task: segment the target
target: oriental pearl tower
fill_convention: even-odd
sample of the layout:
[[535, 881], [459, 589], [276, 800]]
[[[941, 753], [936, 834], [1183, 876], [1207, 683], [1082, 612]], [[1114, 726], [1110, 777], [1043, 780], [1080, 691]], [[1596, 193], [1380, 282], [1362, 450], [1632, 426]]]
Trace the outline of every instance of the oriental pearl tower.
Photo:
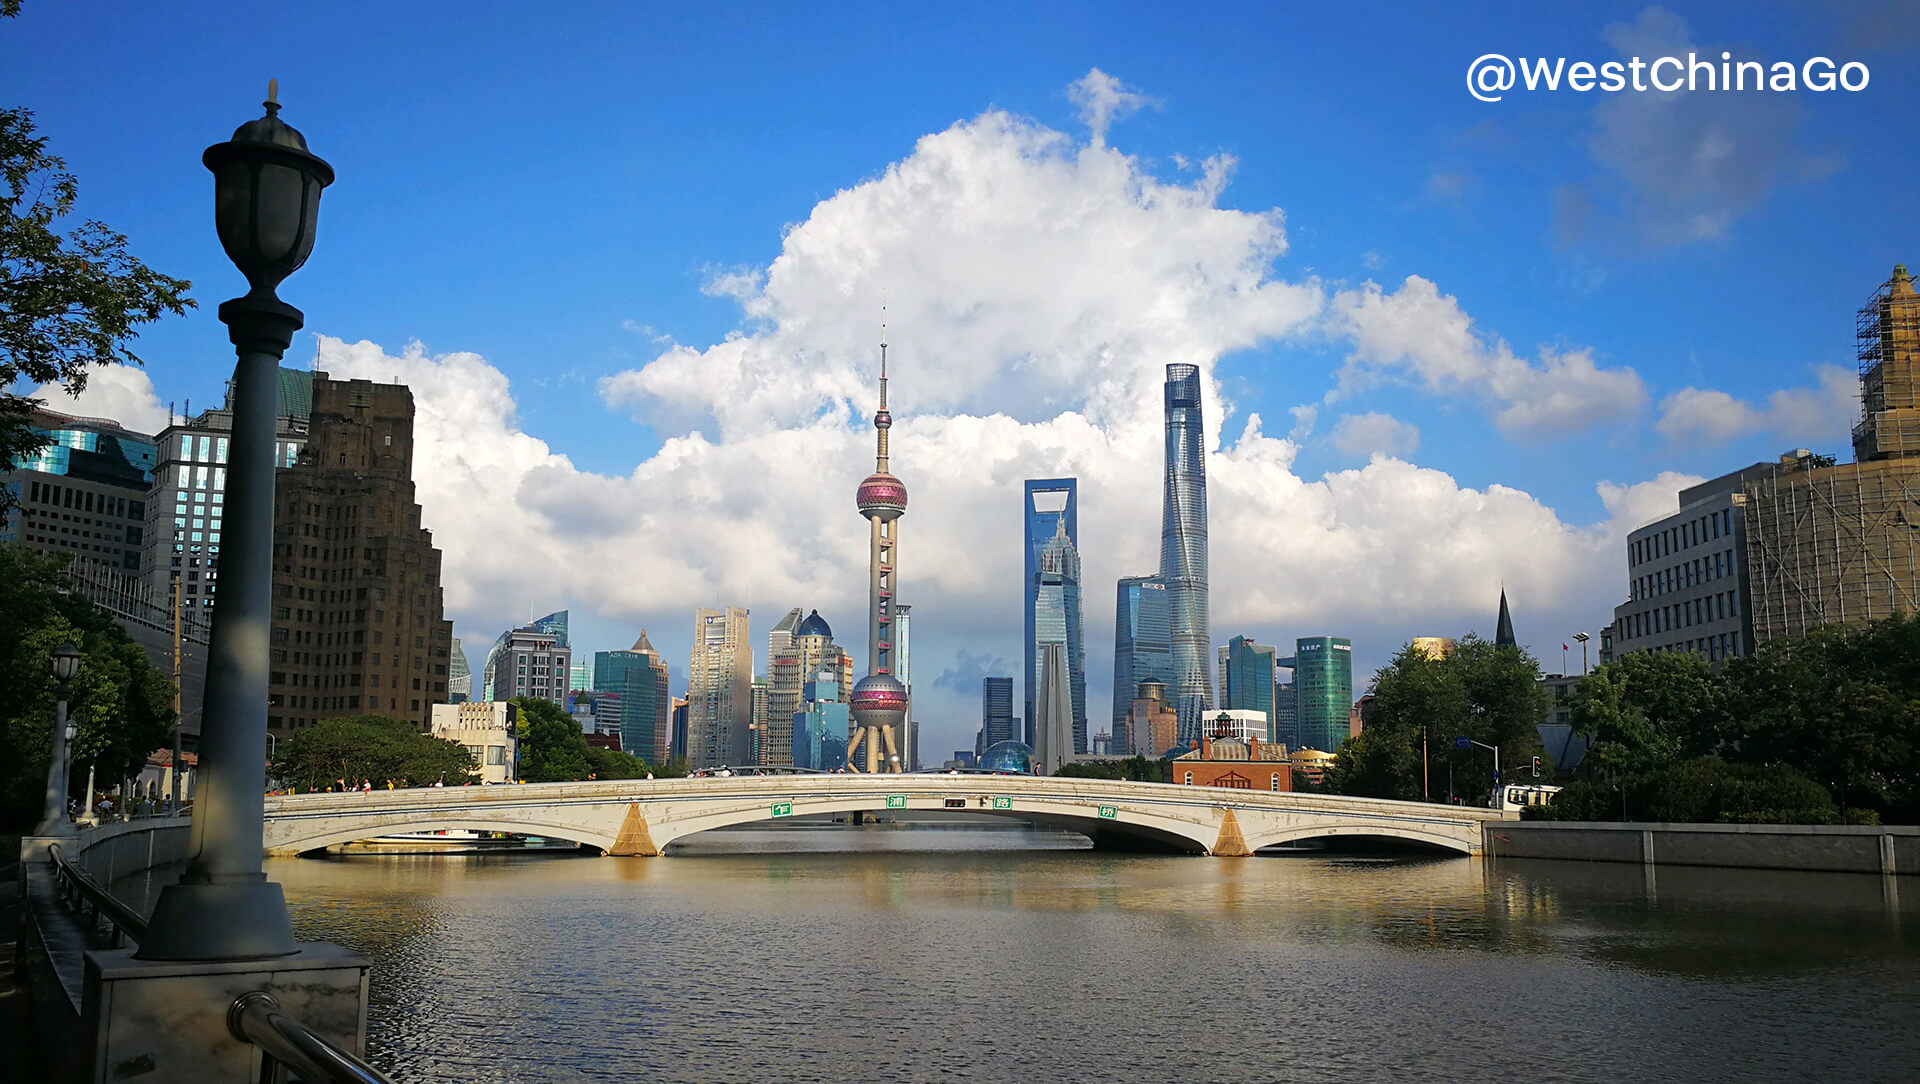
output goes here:
[[898, 526], [908, 502], [904, 484], [888, 471], [888, 433], [892, 421], [887, 409], [886, 336], [883, 317], [880, 350], [879, 404], [873, 420], [877, 435], [877, 469], [857, 487], [857, 509], [870, 523], [869, 674], [854, 686], [850, 707], [854, 725], [847, 750], [848, 770], [868, 773], [909, 771], [912, 765], [903, 763], [903, 740], [909, 703], [906, 687], [894, 676], [893, 618], [896, 593]]

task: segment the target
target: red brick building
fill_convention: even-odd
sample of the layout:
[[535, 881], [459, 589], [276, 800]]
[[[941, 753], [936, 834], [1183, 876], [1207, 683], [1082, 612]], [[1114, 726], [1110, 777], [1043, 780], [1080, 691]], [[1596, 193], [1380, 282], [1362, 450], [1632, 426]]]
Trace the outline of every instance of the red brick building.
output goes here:
[[1175, 784], [1290, 793], [1292, 789], [1291, 767], [1286, 746], [1259, 741], [1243, 742], [1235, 738], [1202, 737], [1199, 748], [1167, 761], [1168, 781]]

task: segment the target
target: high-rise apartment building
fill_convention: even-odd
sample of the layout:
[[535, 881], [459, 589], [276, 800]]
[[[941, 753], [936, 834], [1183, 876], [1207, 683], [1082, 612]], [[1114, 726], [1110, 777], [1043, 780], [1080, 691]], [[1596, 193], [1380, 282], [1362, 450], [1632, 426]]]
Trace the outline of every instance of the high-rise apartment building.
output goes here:
[[982, 722], [981, 743], [983, 747], [989, 747], [998, 742], [1021, 739], [1017, 729], [1017, 721], [1013, 714], [1013, 679], [1009, 677], [985, 677], [982, 682]]
[[788, 766], [794, 744], [791, 720], [803, 709], [805, 685], [823, 671], [831, 674], [838, 695], [850, 696], [852, 681], [852, 657], [834, 642], [831, 626], [815, 609], [802, 618], [797, 607], [783, 618], [769, 634], [767, 705], [764, 732], [756, 760], [759, 764]]
[[1142, 681], [1167, 681], [1170, 673], [1169, 615], [1166, 586], [1155, 576], [1122, 577], [1118, 582], [1115, 637], [1112, 722], [1116, 748], [1127, 751], [1132, 747], [1126, 736], [1127, 720], [1131, 704]]
[[1161, 560], [1158, 578], [1168, 592], [1170, 661], [1166, 687], [1181, 721], [1181, 740], [1190, 743], [1199, 739], [1202, 714], [1213, 705], [1212, 655], [1209, 628], [1207, 508], [1201, 375], [1197, 365], [1179, 363], [1167, 365], [1165, 389], [1165, 460]]
[[[212, 606], [217, 577], [228, 439], [232, 426], [232, 386], [229, 382], [225, 405], [169, 425], [156, 439], [156, 459], [146, 509], [142, 563], [154, 599], [169, 598], [170, 582], [176, 571], [181, 575], [183, 607], [205, 610]], [[308, 438], [314, 382], [325, 373], [278, 369], [275, 451], [275, 466], [283, 471], [293, 466]], [[408, 431], [410, 440], [411, 400], [408, 396]], [[310, 701], [316, 694], [302, 693]]]
[[1278, 665], [1294, 671], [1295, 729], [1300, 748], [1335, 753], [1349, 735], [1351, 710], [1353, 702], [1352, 685], [1351, 642], [1344, 638], [1322, 636], [1297, 639], [1295, 656], [1277, 661]]
[[1061, 656], [1064, 667], [1062, 690], [1068, 698], [1071, 720], [1068, 752], [1086, 753], [1087, 737], [1081, 568], [1079, 556], [1062, 518], [1042, 550], [1037, 570], [1028, 585], [1028, 606], [1034, 635], [1028, 646], [1039, 651], [1034, 660], [1039, 671], [1028, 675], [1030, 689], [1036, 690], [1026, 728], [1033, 740], [1038, 741], [1038, 690], [1044, 679], [1046, 650], [1056, 645], [1062, 648]]
[[748, 628], [748, 609], [731, 605], [721, 610], [697, 609], [688, 678], [687, 757], [695, 769], [747, 763], [754, 663]]
[[[369, 713], [405, 720], [429, 731], [433, 705], [447, 702], [452, 633], [444, 612], [441, 555], [422, 520], [412, 475], [414, 402], [405, 385], [332, 380], [323, 372], [311, 373], [309, 431], [293, 465], [278, 472], [275, 482], [272, 613], [268, 721], [270, 731], [291, 732], [328, 717]], [[187, 553], [192, 553], [194, 531], [188, 527]]]
[[1276, 742], [1278, 730], [1274, 699], [1277, 677], [1277, 653], [1274, 647], [1259, 645], [1246, 636], [1236, 636], [1220, 649], [1222, 683], [1221, 708], [1261, 712], [1265, 718], [1263, 741]]
[[[622, 750], [654, 764], [662, 764], [668, 759], [671, 739], [671, 702], [668, 667], [643, 630], [629, 649], [596, 652], [592, 666], [595, 691], [617, 697], [618, 721]], [[596, 708], [605, 700], [596, 700]]]
[[1863, 417], [1853, 430], [1854, 463], [1841, 464], [1803, 451], [1781, 457], [1775, 473], [1746, 483], [1747, 566], [1752, 596], [1749, 618], [1755, 647], [1783, 637], [1798, 637], [1825, 623], [1857, 624], [1901, 613], [1920, 613], [1920, 435], [1920, 297], [1905, 265], [1898, 265], [1858, 313], [1855, 331]]
[[[1060, 547], [1055, 539], [1064, 536], [1064, 549], [1072, 552], [1075, 570], [1073, 592], [1078, 599], [1077, 480], [1073, 478], [1027, 479], [1023, 487], [1023, 524], [1024, 693], [1023, 738], [1030, 746], [1037, 740], [1035, 730], [1036, 702], [1042, 654], [1046, 643], [1069, 643], [1065, 607], [1058, 573], [1054, 573], [1051, 598], [1042, 598], [1041, 582], [1049, 549], [1055, 550], [1058, 563]], [[1068, 657], [1069, 672], [1079, 674], [1084, 709], [1084, 651], [1069, 645]], [[1079, 615], [1076, 608], [1074, 615], [1076, 635]]]
[[[82, 418], [36, 408], [28, 418], [28, 429], [49, 442], [39, 451], [12, 464], [0, 463], [0, 487], [13, 499], [0, 522], [0, 538], [38, 551], [72, 553], [75, 562], [92, 562], [131, 577], [141, 573], [148, 513], [146, 507], [156, 464], [156, 440], [105, 419]], [[170, 605], [168, 583], [163, 579], [157, 593], [145, 593], [160, 605]]]

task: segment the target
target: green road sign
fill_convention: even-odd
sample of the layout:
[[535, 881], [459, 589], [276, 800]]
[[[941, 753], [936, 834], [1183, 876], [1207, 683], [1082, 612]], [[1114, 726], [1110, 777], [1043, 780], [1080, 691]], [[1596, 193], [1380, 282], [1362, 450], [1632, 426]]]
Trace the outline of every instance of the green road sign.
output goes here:
[[776, 818], [781, 817], [788, 817], [793, 815], [793, 806], [791, 802], [779, 802], [771, 804], [771, 815]]
[[1115, 819], [1117, 816], [1117, 808], [1110, 805], [1103, 805], [1098, 808], [1098, 817], [1106, 819]]
[[999, 810], [1009, 810], [1013, 808], [1013, 801], [1011, 797], [993, 797], [992, 802], [993, 808]]
[[906, 804], [906, 797], [903, 795], [891, 795], [886, 797], [886, 807], [890, 809], [905, 808]]

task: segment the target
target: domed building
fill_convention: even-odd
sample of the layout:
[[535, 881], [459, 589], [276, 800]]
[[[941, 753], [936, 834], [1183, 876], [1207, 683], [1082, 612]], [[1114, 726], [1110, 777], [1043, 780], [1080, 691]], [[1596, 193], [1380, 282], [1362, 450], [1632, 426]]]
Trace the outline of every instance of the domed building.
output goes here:
[[1005, 774], [1034, 774], [1034, 753], [1031, 747], [1018, 740], [1008, 740], [995, 743], [987, 748], [979, 758], [978, 767], [981, 771]]

